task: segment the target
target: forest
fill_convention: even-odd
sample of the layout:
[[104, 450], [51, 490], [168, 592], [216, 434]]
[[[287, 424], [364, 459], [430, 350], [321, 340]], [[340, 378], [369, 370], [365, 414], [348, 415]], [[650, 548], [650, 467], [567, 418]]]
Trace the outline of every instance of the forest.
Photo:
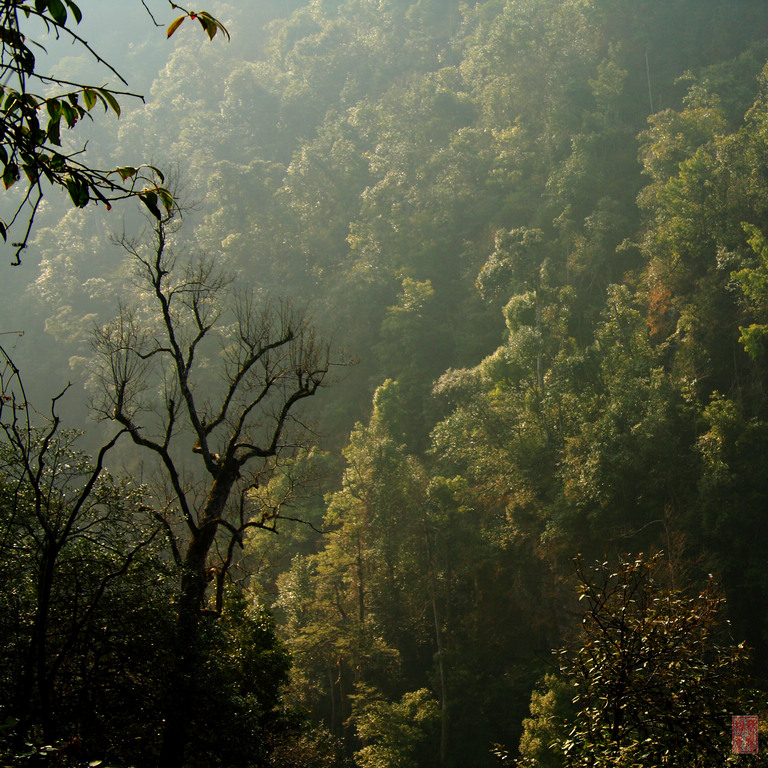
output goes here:
[[690, 768], [768, 764], [768, 89], [768, 7], [763, 0], [212, 0], [194, 12], [164, 0], [0, 0], [0, 176], [0, 747], [0, 767], [125, 768]]

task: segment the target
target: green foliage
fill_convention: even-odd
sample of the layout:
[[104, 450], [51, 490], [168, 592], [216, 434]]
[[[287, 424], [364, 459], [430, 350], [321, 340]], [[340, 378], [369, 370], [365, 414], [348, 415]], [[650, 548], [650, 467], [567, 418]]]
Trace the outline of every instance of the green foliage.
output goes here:
[[530, 230], [523, 228], [507, 232], [501, 230], [495, 234], [494, 250], [478, 276], [478, 286], [484, 297], [489, 298], [500, 293], [507, 296], [510, 291], [518, 292], [528, 290], [538, 290], [541, 283], [541, 274], [545, 257], [542, 253], [544, 236], [541, 230]]
[[[6, 0], [0, 4], [3, 33], [0, 37], [0, 57], [3, 81], [0, 91], [0, 175], [7, 191], [25, 174], [27, 185], [13, 215], [0, 220], [0, 237], [7, 242], [8, 232], [19, 219], [27, 218], [26, 229], [20, 242], [14, 243], [16, 264], [20, 264], [20, 254], [27, 245], [35, 216], [43, 198], [43, 182], [66, 190], [74, 206], [82, 208], [91, 203], [104, 204], [109, 211], [112, 201], [136, 196], [157, 219], [161, 217], [158, 200], [168, 212], [173, 205], [173, 197], [165, 187], [162, 173], [150, 165], [103, 170], [90, 165], [81, 158], [83, 148], [72, 150], [68, 143], [62, 144], [62, 130], [69, 131], [86, 118], [93, 119], [92, 110], [99, 104], [119, 117], [122, 111], [118, 99], [123, 96], [141, 98], [134, 94], [112, 88], [71, 82], [40, 71], [34, 52], [35, 48], [46, 49], [25, 32], [31, 21], [38, 23], [57, 40], [63, 38], [79, 45], [101, 65], [124, 83], [123, 78], [75, 31], [84, 16], [73, 0], [37, 0], [33, 2]], [[229, 36], [224, 26], [206, 12], [192, 13], [169, 1], [170, 6], [185, 12], [168, 30], [169, 37], [186, 17], [197, 18], [211, 40], [219, 29]], [[42, 89], [48, 93], [34, 93], [29, 87]], [[51, 96], [50, 85], [60, 90]]]
[[418, 764], [413, 760], [416, 748], [426, 737], [438, 718], [438, 706], [430, 691], [422, 689], [405, 693], [398, 702], [387, 702], [376, 689], [361, 685], [356, 688], [350, 720], [354, 724], [356, 733], [364, 746], [355, 753], [355, 763], [362, 768], [415, 768]]
[[284, 647], [275, 637], [273, 619], [266, 610], [255, 604], [249, 605], [245, 596], [234, 588], [228, 597], [226, 617], [220, 622], [212, 621], [205, 629], [195, 651], [200, 661], [193, 689], [188, 692], [195, 699], [190, 711], [191, 722], [190, 755], [185, 764], [193, 768], [203, 768], [214, 765], [248, 768], [253, 765], [266, 764], [273, 743], [289, 725], [282, 711], [282, 687], [287, 681], [290, 662]]
[[417, 463], [403, 454], [399, 443], [391, 436], [387, 420], [387, 393], [392, 394], [393, 382], [380, 388], [379, 410], [369, 429], [358, 425], [345, 452], [347, 462], [342, 489], [330, 496], [324, 526], [333, 532], [320, 553], [294, 560], [291, 570], [281, 577], [279, 607], [286, 614], [290, 648], [296, 652], [296, 678], [326, 672], [329, 691], [314, 691], [301, 702], [309, 707], [322, 706], [327, 714], [330, 729], [339, 728], [338, 716], [347, 712], [353, 685], [364, 681], [382, 685], [395, 676], [400, 658], [396, 647], [398, 636], [408, 628], [410, 602], [418, 597], [403, 593], [417, 564], [413, 555], [423, 547], [417, 511], [424, 495], [423, 480]]
[[300, 721], [295, 729], [288, 731], [277, 738], [277, 742], [270, 756], [270, 765], [276, 768], [351, 768], [351, 762], [343, 756], [341, 743], [321, 727], [308, 727], [305, 721]]
[[692, 597], [663, 587], [657, 580], [659, 556], [630, 560], [620, 559], [616, 566], [605, 562], [588, 571], [577, 565], [579, 598], [586, 606], [578, 639], [561, 654], [562, 673], [574, 688], [577, 711], [572, 731], [562, 745], [567, 766], [702, 765], [722, 762], [730, 753], [729, 727], [731, 715], [741, 710], [746, 654], [743, 644], [735, 645], [726, 634], [722, 616], [724, 597], [713, 579]]
[[172, 573], [165, 562], [144, 503], [145, 491], [126, 480], [118, 481], [100, 469], [101, 455], [95, 468], [75, 447], [76, 434], [58, 431], [56, 418], [53, 427], [30, 432], [27, 444], [11, 419], [3, 422], [0, 474], [5, 498], [0, 513], [0, 582], [2, 589], [0, 676], [0, 708], [17, 719], [0, 748], [2, 754], [19, 758], [17, 744], [29, 742], [29, 756], [39, 753], [108, 756], [112, 759], [130, 761], [148, 755], [156, 736], [158, 705], [169, 659], [168, 648], [172, 622], [171, 599]]
[[[186, 12], [168, 25], [167, 32], [167, 37], [171, 37], [186, 19], [197, 20], [211, 41], [220, 30], [225, 35], [228, 40], [231, 38], [225, 26], [205, 11], [198, 12]], [[173, 7], [177, 8], [179, 7], [172, 4]]]
[[[200, 244], [258, 294], [291, 292], [360, 364], [335, 386], [319, 425], [330, 451], [328, 496], [302, 500], [302, 515], [329, 534], [259, 535], [243, 562], [263, 567], [250, 586], [263, 600], [276, 589], [279, 631], [296, 657], [289, 696], [332, 732], [276, 741], [284, 763], [331, 765], [361, 748], [351, 717], [354, 691], [369, 691], [378, 730], [364, 759], [446, 766], [490, 766], [492, 743], [520, 744], [524, 762], [559, 764], [569, 714], [567, 680], [550, 677], [530, 696], [550, 648], [562, 645], [568, 564], [575, 550], [597, 556], [680, 541], [680, 557], [701, 558], [722, 575], [736, 632], [758, 646], [756, 669], [765, 674], [765, 622], [755, 609], [768, 595], [764, 564], [766, 482], [765, 311], [766, 91], [754, 77], [764, 65], [766, 18], [763, 0], [678, 0], [490, 0], [486, 2], [294, 0], [221, 6], [241, 34], [234, 62], [180, 45], [156, 80], [146, 107], [120, 117], [120, 158], [155, 146], [180, 157], [206, 210], [174, 247]], [[79, 209], [41, 232], [43, 306], [34, 312], [60, 342], [47, 361], [34, 362], [41, 381], [64, 365], [87, 325], [104, 323], [127, 272], [105, 259], [105, 233], [82, 229]], [[249, 741], [237, 728], [258, 730], [257, 705], [228, 675], [227, 664], [240, 671], [229, 628], [209, 636], [227, 650], [221, 667], [208, 663], [207, 691], [223, 685], [239, 692], [221, 701], [234, 726], [225, 730], [235, 750]], [[440, 739], [425, 740], [409, 756], [386, 740], [403, 732], [402, 692], [423, 689], [439, 699]], [[96, 90], [63, 89], [53, 115], [37, 110], [43, 132], [56, 114], [61, 143], [101, 106], [115, 110]], [[304, 471], [297, 463], [246, 499], [264, 502]], [[115, 159], [112, 181], [129, 187], [146, 170]], [[201, 353], [203, 403], [219, 347]], [[162, 214], [164, 197], [151, 189], [143, 202]], [[160, 375], [142, 402], [151, 411], [155, 392], [164, 390]], [[8, 298], [9, 314], [26, 301], [21, 290]], [[202, 752], [212, 756], [215, 737], [201, 734]], [[200, 732], [211, 729], [212, 713], [202, 707]], [[197, 14], [205, 34], [223, 31]], [[167, 30], [175, 34], [191, 16], [177, 18]], [[72, 184], [71, 199], [84, 202], [83, 190]], [[141, 296], [135, 328], [145, 327]]]
[[572, 684], [558, 675], [550, 673], [543, 678], [540, 684], [531, 694], [530, 709], [530, 718], [523, 719], [523, 733], [520, 740], [519, 751], [521, 756], [517, 763], [520, 768], [561, 768], [565, 763], [565, 755], [563, 746], [568, 734], [569, 724], [573, 719], [576, 710], [573, 704], [575, 690]]
[[[741, 289], [749, 304], [759, 312], [764, 305], [765, 298], [768, 294], [768, 243], [763, 235], [755, 225], [743, 224], [748, 237], [747, 242], [757, 257], [755, 266], [736, 271], [731, 275]], [[740, 327], [741, 335], [739, 339], [747, 353], [753, 358], [758, 358], [765, 348], [764, 344], [768, 330], [768, 326], [764, 323], [753, 323], [746, 327]]]
[[[102, 473], [84, 496], [82, 488], [95, 471], [73, 445], [73, 436], [63, 433], [46, 440], [43, 433], [34, 463], [29, 465], [4, 442], [0, 470], [4, 494], [0, 512], [0, 604], [1, 608], [0, 708], [15, 718], [0, 738], [3, 765], [26, 765], [37, 756], [55, 756], [74, 765], [96, 765], [95, 757], [123, 764], [148, 764], [155, 760], [159, 729], [169, 687], [175, 624], [174, 596], [179, 571], [169, 566], [151, 510], [144, 501], [145, 491]], [[189, 691], [195, 757], [188, 765], [251, 766], [255, 759], [263, 763], [274, 742], [289, 726], [281, 711], [281, 693], [290, 666], [286, 652], [276, 639], [271, 616], [232, 590], [225, 620], [208, 624], [194, 650], [199, 671]], [[41, 469], [37, 481], [30, 471], [32, 465]], [[16, 746], [28, 742], [24, 755]]]

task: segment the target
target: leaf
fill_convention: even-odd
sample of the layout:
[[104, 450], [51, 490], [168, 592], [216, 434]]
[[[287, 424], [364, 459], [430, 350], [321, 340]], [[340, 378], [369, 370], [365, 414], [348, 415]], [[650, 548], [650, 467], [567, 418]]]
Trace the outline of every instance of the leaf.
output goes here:
[[198, 20], [210, 39], [212, 40], [215, 36], [217, 32], [217, 28], [215, 24], [201, 15], [198, 16]]
[[62, 26], [66, 24], [67, 14], [66, 6], [59, 0], [48, 0], [48, 11], [50, 15], [58, 25]]
[[169, 26], [167, 30], [167, 38], [170, 38], [176, 31], [185, 20], [187, 16], [183, 15], [173, 21]]
[[66, 0], [66, 3], [75, 18], [76, 22], [79, 24], [82, 19], [82, 13], [79, 7], [71, 0]]
[[130, 178], [134, 176], [137, 172], [137, 168], [130, 166], [117, 167], [114, 172], [118, 173], [123, 181], [125, 181]]
[[90, 111], [97, 102], [97, 97], [93, 90], [89, 88], [85, 88], [83, 91], [83, 96], [85, 105], [87, 110]]
[[739, 341], [752, 359], [758, 359], [765, 350], [765, 341], [768, 337], [768, 326], [754, 323], [746, 327], [741, 325], [739, 328], [740, 334]]
[[36, 62], [35, 57], [29, 49], [22, 42], [21, 47], [11, 46], [14, 48], [13, 57], [18, 63], [21, 70], [27, 74], [32, 74], [34, 71]]
[[73, 202], [77, 205], [78, 190], [77, 185], [74, 179], [71, 178], [66, 180], [66, 186]]
[[7, 113], [11, 113], [18, 109], [20, 105], [19, 95], [17, 92], [7, 88], [8, 94], [3, 109]]
[[175, 202], [173, 196], [166, 188], [158, 187], [156, 191], [159, 198], [165, 208], [169, 213]]
[[119, 104], [111, 92], [103, 88], [95, 89], [116, 114], [119, 118], [121, 111]]
[[5, 166], [2, 177], [4, 185], [6, 190], [10, 188], [19, 178], [18, 166], [12, 162]]
[[52, 153], [50, 160], [50, 166], [53, 171], [62, 171], [66, 166], [66, 161], [63, 155], [56, 153]]
[[46, 106], [48, 113], [53, 120], [58, 120], [61, 115], [61, 104], [59, 100], [55, 98], [47, 100]]
[[216, 19], [207, 12], [202, 11], [192, 17], [197, 19], [211, 40], [213, 39], [220, 29], [229, 41], [231, 39], [228, 30]]
[[87, 185], [74, 177], [69, 177], [66, 182], [66, 186], [72, 200], [76, 207], [85, 207], [90, 199]]
[[50, 162], [50, 156], [41, 155], [41, 162], [39, 166], [39, 170], [44, 174], [49, 183], [54, 184], [57, 182], [52, 171], [49, 166]]
[[111, 205], [109, 201], [100, 190], [97, 185], [91, 185], [90, 188], [91, 193], [100, 201], [106, 205], [108, 211], [111, 209]]
[[140, 199], [156, 219], [160, 220], [162, 219], [162, 215], [157, 205], [157, 195], [152, 191], [147, 191], [139, 194]]
[[149, 168], [159, 179], [161, 183], [164, 183], [164, 174], [156, 167], [153, 165], [147, 164], [143, 167]]
[[78, 119], [79, 115], [77, 114], [77, 110], [73, 109], [65, 102], [61, 102], [61, 113], [63, 117], [67, 124], [67, 128], [73, 128]]
[[77, 121], [77, 116], [76, 112], [70, 105], [65, 102], [61, 102], [61, 109], [62, 115], [66, 122], [68, 128], [72, 128]]

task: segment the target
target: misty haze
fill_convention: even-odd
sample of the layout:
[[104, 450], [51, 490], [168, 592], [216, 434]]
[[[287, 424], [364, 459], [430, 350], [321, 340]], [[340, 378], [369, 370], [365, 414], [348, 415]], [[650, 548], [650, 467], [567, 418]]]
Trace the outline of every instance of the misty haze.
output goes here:
[[768, 720], [768, 8], [762, 0], [204, 0], [203, 9], [161, 0], [0, 0], [2, 202], [0, 219], [0, 767], [86, 768], [701, 768], [767, 764], [758, 747]]

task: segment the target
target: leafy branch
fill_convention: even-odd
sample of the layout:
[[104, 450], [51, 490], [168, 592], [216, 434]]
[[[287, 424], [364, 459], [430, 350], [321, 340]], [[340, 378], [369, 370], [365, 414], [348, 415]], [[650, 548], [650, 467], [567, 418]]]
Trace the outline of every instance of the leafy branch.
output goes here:
[[[0, 237], [7, 242], [10, 230], [20, 221], [27, 220], [22, 237], [11, 244], [15, 249], [13, 264], [20, 264], [22, 251], [27, 247], [36, 214], [44, 196], [43, 183], [66, 190], [74, 206], [82, 208], [91, 203], [105, 205], [108, 211], [116, 200], [137, 197], [158, 220], [174, 208], [174, 200], [157, 168], [151, 165], [123, 166], [113, 169], [94, 168], [81, 158], [87, 146], [71, 151], [62, 147], [62, 134], [86, 118], [93, 119], [93, 109], [98, 106], [121, 117], [120, 97], [144, 100], [139, 93], [70, 81], [39, 72], [33, 48], [46, 49], [23, 33], [22, 24], [33, 17], [58, 39], [63, 36], [78, 44], [125, 84], [126, 80], [70, 25], [81, 23], [83, 13], [73, 0], [0, 0], [0, 177], [6, 191], [25, 178], [27, 186], [12, 214], [0, 218]], [[186, 18], [199, 21], [210, 40], [220, 31], [229, 39], [229, 31], [206, 11], [190, 11], [168, 0], [172, 9], [184, 12], [167, 28], [169, 38]], [[46, 97], [30, 89], [31, 82], [61, 88], [60, 93]]]

